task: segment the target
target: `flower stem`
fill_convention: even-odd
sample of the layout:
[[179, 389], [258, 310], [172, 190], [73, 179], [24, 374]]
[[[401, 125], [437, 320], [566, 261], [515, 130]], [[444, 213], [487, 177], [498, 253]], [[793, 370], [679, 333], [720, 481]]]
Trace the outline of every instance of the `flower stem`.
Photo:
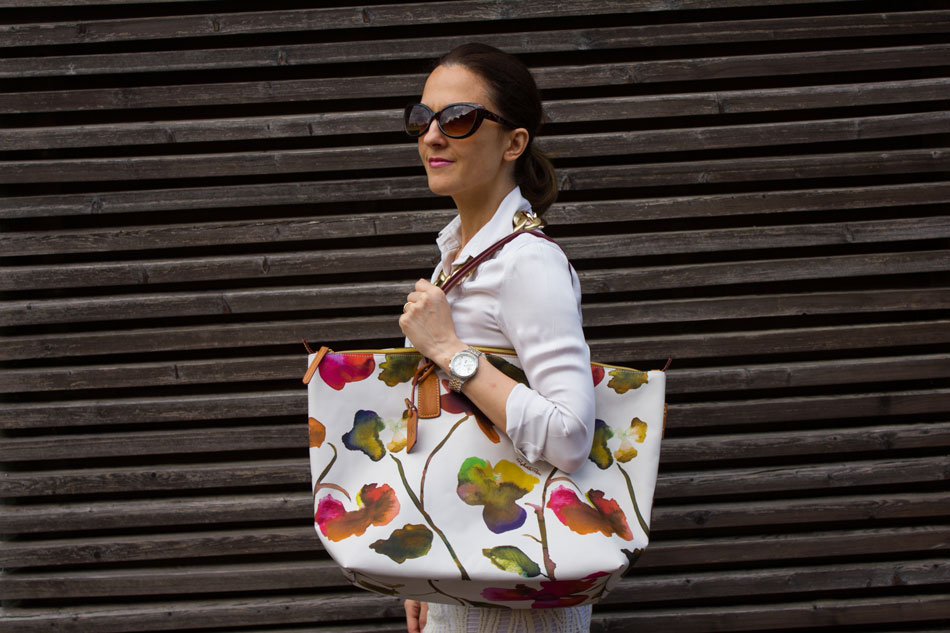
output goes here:
[[646, 536], [649, 537], [650, 533], [650, 530], [641, 513], [636, 500], [634, 491], [630, 477], [622, 467], [618, 461], [616, 465], [625, 478], [632, 504], [636, 514], [638, 521]]
[[550, 558], [546, 531], [546, 525], [544, 517], [544, 509], [546, 505], [546, 497], [548, 488], [557, 469], [553, 467], [545, 482], [542, 492], [542, 497], [540, 507], [535, 507], [538, 518], [540, 538], [542, 547], [543, 558], [548, 578], [552, 581], [556, 579], [554, 575], [556, 566], [552, 559]]
[[441, 538], [453, 560], [459, 569], [463, 580], [470, 580], [470, 577], [448, 541], [445, 535], [434, 523], [431, 517], [423, 508], [420, 501], [416, 496], [408, 484], [402, 464], [395, 456], [390, 453], [390, 457], [396, 462], [400, 477], [410, 498], [429, 525]]
[[431, 452], [427, 458], [422, 473], [420, 483], [419, 505], [420, 509], [424, 508], [424, 489], [427, 472], [430, 463], [433, 457], [445, 444], [449, 438], [459, 426], [469, 418], [469, 415], [466, 415], [453, 426], [443, 439]]

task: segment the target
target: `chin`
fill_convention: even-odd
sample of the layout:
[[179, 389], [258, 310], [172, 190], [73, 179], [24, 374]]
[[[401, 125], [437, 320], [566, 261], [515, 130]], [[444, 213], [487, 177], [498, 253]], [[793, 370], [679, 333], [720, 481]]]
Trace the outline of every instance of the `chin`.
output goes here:
[[438, 177], [438, 176], [429, 175], [428, 180], [428, 184], [430, 191], [437, 195], [452, 195], [455, 191], [456, 188], [452, 186], [452, 182], [447, 182], [447, 179]]

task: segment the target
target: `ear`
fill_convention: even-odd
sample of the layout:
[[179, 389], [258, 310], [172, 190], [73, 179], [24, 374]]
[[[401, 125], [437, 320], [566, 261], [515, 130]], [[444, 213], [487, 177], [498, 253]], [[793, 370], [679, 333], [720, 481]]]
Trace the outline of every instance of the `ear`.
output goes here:
[[518, 128], [509, 132], [508, 144], [503, 155], [503, 159], [508, 162], [514, 162], [522, 155], [527, 148], [530, 137], [528, 131], [524, 128]]

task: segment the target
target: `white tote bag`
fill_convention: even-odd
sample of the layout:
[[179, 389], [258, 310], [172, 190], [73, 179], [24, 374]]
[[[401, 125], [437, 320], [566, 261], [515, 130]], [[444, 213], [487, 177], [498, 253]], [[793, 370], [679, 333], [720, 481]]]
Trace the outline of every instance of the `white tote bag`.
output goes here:
[[[430, 602], [512, 608], [556, 608], [596, 602], [609, 591], [646, 546], [665, 418], [665, 374], [663, 370], [646, 371], [591, 363], [595, 400], [595, 434], [587, 463], [570, 475], [544, 462], [528, 463], [513, 446], [464, 396], [448, 390], [448, 377], [412, 348], [332, 352], [324, 347], [309, 356], [307, 372], [310, 450], [315, 528], [324, 546], [351, 582], [370, 591]], [[480, 347], [489, 361], [513, 379], [528, 384], [513, 351]], [[516, 233], [488, 248], [442, 286], [445, 292]]]

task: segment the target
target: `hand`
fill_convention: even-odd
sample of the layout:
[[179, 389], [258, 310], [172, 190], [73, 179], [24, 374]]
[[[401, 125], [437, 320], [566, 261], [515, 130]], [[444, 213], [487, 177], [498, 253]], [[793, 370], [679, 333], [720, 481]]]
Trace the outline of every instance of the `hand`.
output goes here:
[[405, 600], [405, 605], [408, 633], [420, 633], [425, 627], [427, 621], [428, 603], [412, 600]]
[[399, 320], [400, 328], [413, 345], [424, 356], [437, 363], [442, 369], [447, 370], [448, 362], [454, 354], [468, 347], [457, 337], [452, 320], [450, 307], [443, 291], [426, 280], [421, 279], [415, 283], [415, 290], [408, 295], [403, 314]]

